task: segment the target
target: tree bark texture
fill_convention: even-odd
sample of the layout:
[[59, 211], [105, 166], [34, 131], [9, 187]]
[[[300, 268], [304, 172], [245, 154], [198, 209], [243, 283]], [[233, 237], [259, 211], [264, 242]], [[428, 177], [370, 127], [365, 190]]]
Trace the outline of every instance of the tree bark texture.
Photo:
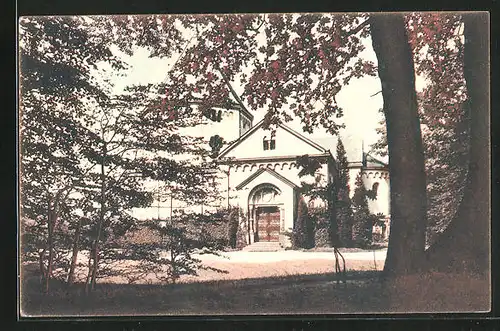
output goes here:
[[418, 272], [424, 255], [425, 245], [426, 211], [426, 180], [422, 140], [416, 99], [414, 67], [412, 53], [408, 40], [404, 18], [402, 14], [373, 14], [370, 19], [371, 32], [373, 47], [378, 59], [378, 72], [381, 82], [388, 141], [391, 200], [390, 204], [391, 214], [391, 230], [387, 255], [384, 271], [387, 275], [403, 275]]

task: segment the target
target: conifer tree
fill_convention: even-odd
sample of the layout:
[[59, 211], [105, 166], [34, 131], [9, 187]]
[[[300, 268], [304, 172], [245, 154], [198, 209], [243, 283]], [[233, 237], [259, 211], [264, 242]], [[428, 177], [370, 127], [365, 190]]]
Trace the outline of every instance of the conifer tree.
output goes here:
[[312, 219], [309, 213], [307, 205], [305, 201], [304, 197], [301, 196], [298, 202], [297, 211], [297, 217], [294, 223], [294, 227], [292, 235], [292, 246], [295, 248], [312, 248], [314, 245], [314, 239]]
[[368, 193], [362, 181], [362, 174], [360, 170], [356, 178], [354, 194], [352, 199], [353, 215], [353, 229], [352, 227], [353, 240], [356, 246], [361, 247], [366, 247], [370, 245], [372, 240], [372, 234], [373, 218], [369, 210], [367, 196]]
[[349, 247], [352, 243], [352, 236], [353, 218], [350, 195], [348, 162], [345, 149], [342, 141], [339, 136], [336, 152], [336, 159], [338, 171], [337, 206], [337, 220], [338, 218], [340, 240], [343, 245]]
[[[311, 158], [307, 155], [303, 155], [297, 158], [297, 164], [300, 169], [298, 173], [299, 177], [308, 176], [315, 176], [314, 183], [301, 181], [301, 192], [306, 195], [311, 199], [319, 198], [326, 203], [326, 208], [321, 208], [317, 210], [308, 210], [307, 226], [313, 230], [307, 230], [308, 236], [314, 237], [314, 230], [326, 229], [328, 244], [331, 247], [337, 247], [339, 243], [339, 228], [336, 209], [337, 189], [337, 184], [334, 182], [322, 182], [320, 177], [316, 176], [316, 171], [322, 167], [321, 163], [317, 160]], [[332, 164], [328, 164], [330, 171], [334, 171]], [[311, 238], [311, 242], [315, 241]]]

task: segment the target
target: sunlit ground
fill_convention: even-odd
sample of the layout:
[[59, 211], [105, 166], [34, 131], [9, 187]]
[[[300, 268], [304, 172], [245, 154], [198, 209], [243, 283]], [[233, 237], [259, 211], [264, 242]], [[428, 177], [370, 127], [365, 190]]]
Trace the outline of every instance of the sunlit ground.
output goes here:
[[[138, 315], [259, 314], [312, 314], [414, 312], [481, 311], [489, 310], [489, 280], [466, 275], [430, 274], [411, 276], [385, 282], [380, 278], [385, 256], [381, 251], [375, 252], [375, 261], [371, 250], [364, 253], [345, 253], [347, 273], [345, 283], [334, 272], [333, 253], [301, 252], [294, 253], [280, 252], [285, 258], [259, 263], [255, 254], [253, 259], [243, 261], [244, 254], [230, 253], [229, 257], [238, 255], [241, 259], [207, 258], [210, 265], [228, 271], [227, 275], [202, 270], [199, 277], [184, 277], [179, 284], [162, 285], [154, 282], [154, 276], [131, 286], [118, 278], [101, 280], [94, 292], [89, 295], [84, 294], [82, 285], [78, 284], [69, 289], [54, 281], [52, 294], [45, 295], [40, 292], [39, 278], [36, 274], [36, 265], [25, 267], [23, 275], [22, 309], [24, 315], [41, 316]], [[370, 252], [372, 259], [367, 259]]]

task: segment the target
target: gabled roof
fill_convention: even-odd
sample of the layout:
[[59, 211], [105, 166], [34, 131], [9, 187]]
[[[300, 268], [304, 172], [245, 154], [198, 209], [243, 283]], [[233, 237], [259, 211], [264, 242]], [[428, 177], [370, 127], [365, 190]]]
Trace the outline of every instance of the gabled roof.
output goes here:
[[365, 153], [363, 159], [364, 157], [364, 161], [365, 165], [369, 163], [368, 162], [374, 163], [381, 166], [387, 167], [389, 165], [375, 158], [369, 154], [367, 153]]
[[[259, 122], [244, 134], [241, 136], [225, 149], [219, 154], [219, 158], [221, 158], [230, 151], [240, 144], [249, 137], [260, 128], [263, 126], [264, 120], [262, 120]], [[302, 135], [289, 127], [283, 124], [276, 125], [281, 128], [290, 133], [299, 139], [305, 142], [311, 146], [315, 148], [322, 153], [326, 153], [328, 150], [324, 148], [318, 144]]]
[[356, 168], [375, 169], [386, 169], [388, 168], [388, 164], [375, 158], [368, 153], [363, 153], [363, 156], [362, 161], [350, 162], [348, 164], [348, 168]]
[[253, 174], [236, 186], [236, 189], [239, 190], [245, 186], [263, 173], [267, 172], [286, 184], [292, 187], [293, 188], [297, 188], [298, 186], [286, 178], [275, 171], [271, 169], [267, 168], [262, 168], [258, 170]]

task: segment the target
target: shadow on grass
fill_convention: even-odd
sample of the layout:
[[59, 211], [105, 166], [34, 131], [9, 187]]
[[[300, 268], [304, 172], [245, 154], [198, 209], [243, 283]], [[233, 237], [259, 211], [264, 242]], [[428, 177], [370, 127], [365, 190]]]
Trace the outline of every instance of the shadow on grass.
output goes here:
[[236, 280], [225, 280], [162, 285], [156, 284], [97, 284], [95, 291], [85, 296], [83, 284], [76, 284], [70, 288], [61, 282], [53, 281], [51, 294], [44, 294], [41, 290], [38, 277], [27, 276], [23, 278], [21, 302], [23, 316], [60, 316], [115, 315], [189, 315], [208, 314], [212, 315], [227, 314], [311, 314], [326, 313], [351, 313], [371, 311], [377, 307], [384, 309], [381, 301], [366, 300], [367, 296], [377, 299], [380, 295], [379, 271], [348, 271], [346, 283], [339, 282], [336, 274], [332, 273], [297, 275]]
[[487, 311], [490, 306], [490, 289], [488, 279], [472, 278], [468, 275], [432, 273], [402, 277], [388, 281], [381, 279], [381, 271], [348, 271], [346, 283], [338, 282], [337, 274], [331, 273], [281, 276], [233, 280], [224, 280], [163, 285], [155, 284], [98, 284], [95, 291], [88, 295], [84, 294], [83, 285], [77, 284], [68, 289], [63, 283], [53, 282], [51, 294], [42, 294], [38, 278], [34, 275], [23, 277], [21, 302], [23, 316], [68, 316], [165, 315], [227, 315], [340, 314], [404, 312], [462, 312]]

